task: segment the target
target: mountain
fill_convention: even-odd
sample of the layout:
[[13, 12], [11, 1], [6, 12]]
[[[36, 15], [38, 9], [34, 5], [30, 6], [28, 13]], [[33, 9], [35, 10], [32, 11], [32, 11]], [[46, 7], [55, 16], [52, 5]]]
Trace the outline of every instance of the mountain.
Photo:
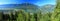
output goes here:
[[23, 3], [21, 4], [8, 4], [0, 5], [0, 8], [25, 8], [26, 10], [26, 8], [30, 9], [33, 8], [37, 8], [37, 5], [32, 4], [28, 3]]
[[8, 10], [13, 9], [23, 9], [27, 11], [28, 12], [35, 12], [38, 8], [38, 6], [30, 3], [24, 3], [20, 4], [10, 4], [0, 5], [0, 9], [3, 9], [4, 10], [8, 8]]
[[13, 8], [19, 5], [20, 4], [6, 4], [4, 5], [0, 5], [0, 8]]
[[47, 4], [42, 6], [39, 8], [43, 11], [42, 12], [46, 13], [44, 12], [50, 12], [54, 11], [55, 5]]
[[20, 5], [21, 9], [27, 10], [25, 11], [29, 12], [35, 12], [38, 8], [38, 6], [30, 3], [23, 3], [22, 5], [21, 3], [21, 7]]
[[38, 6], [30, 3], [22, 3], [21, 5], [20, 3], [20, 8], [25, 9], [23, 8], [28, 9], [38, 9]]

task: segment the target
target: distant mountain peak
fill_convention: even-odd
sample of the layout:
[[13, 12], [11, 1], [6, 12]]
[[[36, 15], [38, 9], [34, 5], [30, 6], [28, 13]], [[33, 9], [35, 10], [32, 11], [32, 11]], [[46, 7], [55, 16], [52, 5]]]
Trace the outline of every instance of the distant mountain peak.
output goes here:
[[26, 5], [24, 6], [31, 5], [35, 5], [31, 3], [21, 3], [21, 5]]

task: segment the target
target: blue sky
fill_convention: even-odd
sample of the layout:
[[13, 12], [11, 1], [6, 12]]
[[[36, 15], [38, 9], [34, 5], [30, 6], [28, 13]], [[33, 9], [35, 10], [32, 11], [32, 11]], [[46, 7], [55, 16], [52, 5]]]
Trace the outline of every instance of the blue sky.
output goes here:
[[56, 0], [0, 0], [0, 5], [5, 4], [18, 4], [26, 2], [35, 4], [40, 6], [43, 5], [47, 4], [51, 4], [55, 5], [56, 4]]
[[33, 3], [40, 6], [47, 4], [50, 4], [55, 5], [56, 4], [56, 0], [28, 0], [27, 2]]

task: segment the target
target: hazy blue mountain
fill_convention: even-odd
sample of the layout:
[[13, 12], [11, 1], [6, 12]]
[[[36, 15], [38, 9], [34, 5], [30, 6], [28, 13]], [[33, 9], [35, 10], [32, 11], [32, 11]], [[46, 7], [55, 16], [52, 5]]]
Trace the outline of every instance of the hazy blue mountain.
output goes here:
[[21, 7], [20, 5], [21, 9], [27, 10], [25, 11], [29, 12], [35, 12], [38, 8], [38, 6], [30, 3], [23, 3], [22, 5], [21, 3]]
[[3, 4], [5, 5], [0, 5], [0, 8], [14, 8], [20, 5], [21, 4]]
[[28, 3], [23, 3], [21, 4], [8, 4], [0, 5], [0, 8], [26, 8], [24, 9], [29, 8], [37, 8], [37, 5], [32, 4]]
[[[35, 12], [38, 8], [38, 6], [30, 3], [24, 3], [20, 4], [10, 4], [0, 5], [0, 8], [11, 8], [12, 10], [12, 8], [15, 9], [13, 8], [19, 9], [23, 9], [29, 12]], [[3, 10], [4, 10], [5, 9], [3, 9]]]
[[33, 8], [37, 9], [38, 7], [39, 6], [29, 3], [22, 3], [21, 5], [20, 3], [20, 8], [21, 8], [25, 9], [23, 8], [28, 9], [35, 9]]

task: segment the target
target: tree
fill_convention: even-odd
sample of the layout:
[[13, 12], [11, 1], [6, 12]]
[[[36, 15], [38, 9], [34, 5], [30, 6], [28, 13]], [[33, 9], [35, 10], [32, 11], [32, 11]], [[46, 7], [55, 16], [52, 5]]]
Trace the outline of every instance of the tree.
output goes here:
[[60, 15], [60, 0], [57, 0], [57, 4], [54, 12], [51, 17], [52, 18], [51, 21], [59, 21], [59, 19], [60, 19], [58, 15]]

